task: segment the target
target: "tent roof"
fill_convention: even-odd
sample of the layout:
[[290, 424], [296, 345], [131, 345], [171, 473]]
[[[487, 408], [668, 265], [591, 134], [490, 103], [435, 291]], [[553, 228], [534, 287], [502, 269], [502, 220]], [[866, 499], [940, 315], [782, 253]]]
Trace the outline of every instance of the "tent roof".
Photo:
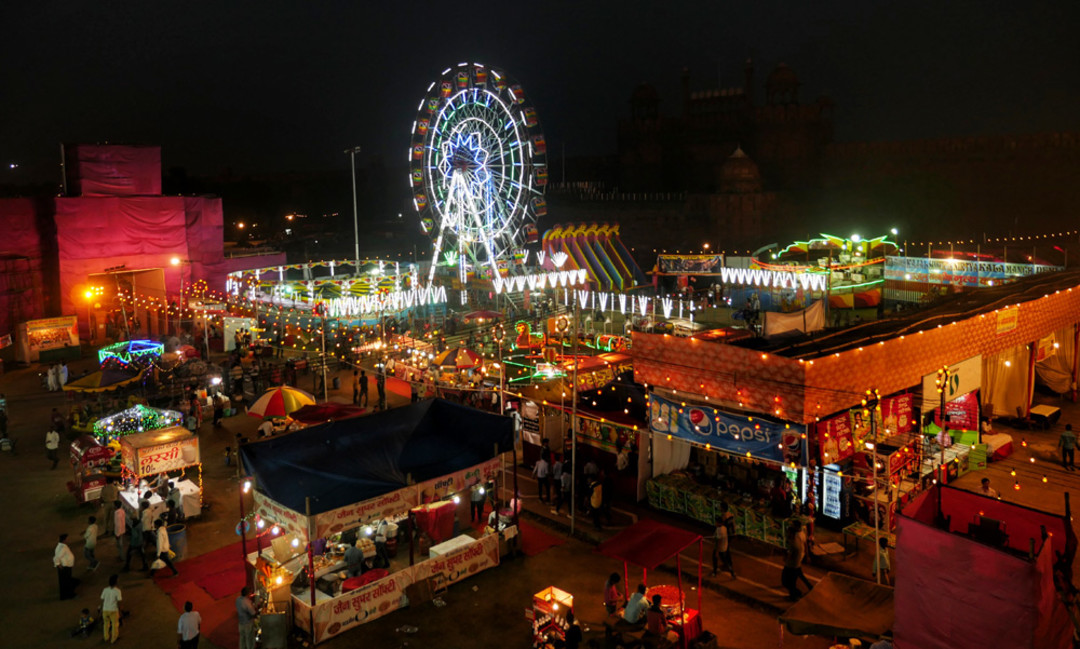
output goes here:
[[679, 552], [702, 538], [699, 534], [664, 524], [654, 520], [642, 519], [597, 546], [596, 550], [602, 554], [652, 570]]
[[357, 406], [332, 402], [326, 402], [319, 404], [311, 404], [303, 406], [289, 414], [290, 418], [306, 424], [316, 424], [334, 420], [346, 419], [358, 416], [364, 413], [367, 409]]
[[497, 455], [511, 449], [513, 441], [513, 419], [438, 399], [432, 399], [364, 417], [329, 422], [286, 435], [244, 445], [240, 448], [244, 466], [255, 476], [258, 486], [270, 498], [295, 511], [305, 512], [305, 498], [311, 498], [311, 512], [316, 514], [377, 497], [407, 486], [410, 477], [415, 482], [422, 482], [474, 466]]
[[779, 616], [779, 621], [793, 634], [843, 638], [877, 638], [892, 629], [894, 621], [893, 588], [833, 572], [830, 572], [805, 596]]

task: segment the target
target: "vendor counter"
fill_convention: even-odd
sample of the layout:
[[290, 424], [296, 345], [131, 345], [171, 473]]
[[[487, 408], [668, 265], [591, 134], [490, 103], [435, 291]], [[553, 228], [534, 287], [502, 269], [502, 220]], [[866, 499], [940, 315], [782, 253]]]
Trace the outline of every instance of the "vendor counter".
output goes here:
[[802, 516], [776, 517], [772, 513], [767, 501], [757, 501], [734, 494], [723, 493], [713, 487], [697, 483], [688, 476], [677, 474], [666, 474], [646, 481], [646, 492], [649, 505], [660, 510], [684, 515], [709, 525], [714, 525], [719, 516], [721, 502], [725, 502], [734, 517], [735, 534], [758, 540], [782, 548], [786, 548], [787, 528], [793, 521], [800, 520], [805, 526], [810, 518]]
[[[201, 496], [198, 486], [190, 480], [182, 480], [177, 484], [182, 496], [182, 509], [185, 517], [190, 518], [199, 516], [201, 512]], [[132, 487], [120, 491], [119, 495], [127, 515], [131, 516], [136, 514], [139, 510], [140, 494], [148, 490], [148, 487], [141, 492]], [[155, 518], [163, 515], [166, 509], [165, 500], [154, 491], [149, 501], [151, 514]]]

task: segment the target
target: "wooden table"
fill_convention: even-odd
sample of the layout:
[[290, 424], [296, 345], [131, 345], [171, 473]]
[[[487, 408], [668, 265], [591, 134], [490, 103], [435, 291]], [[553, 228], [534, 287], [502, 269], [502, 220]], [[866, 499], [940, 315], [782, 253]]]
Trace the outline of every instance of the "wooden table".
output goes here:
[[[848, 552], [847, 540], [850, 535], [855, 538], [855, 547], [854, 552], [857, 553], [860, 539], [873, 539], [875, 535], [873, 527], [860, 522], [855, 522], [842, 529], [845, 556]], [[878, 534], [880, 538], [886, 538], [889, 547], [896, 548], [896, 539], [895, 535], [884, 530], [879, 530]]]

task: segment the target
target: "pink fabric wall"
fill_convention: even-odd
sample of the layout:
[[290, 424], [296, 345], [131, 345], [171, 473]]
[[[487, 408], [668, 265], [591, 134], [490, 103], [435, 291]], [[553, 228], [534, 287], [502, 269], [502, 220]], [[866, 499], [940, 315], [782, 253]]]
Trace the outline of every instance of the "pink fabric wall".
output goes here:
[[[977, 542], [963, 535], [939, 529], [922, 521], [937, 508], [932, 490], [921, 495], [899, 517], [896, 555], [895, 622], [895, 644], [898, 649], [985, 649], [989, 647], [1008, 647], [1012, 649], [1065, 649], [1071, 645], [1071, 629], [1067, 614], [1057, 598], [1052, 581], [1052, 546], [1048, 544], [1033, 562]], [[943, 501], [942, 511], [953, 514], [953, 525], [957, 526], [957, 516], [963, 517], [955, 502], [952, 513]], [[998, 512], [1011, 536], [1013, 519], [1004, 512]], [[910, 509], [916, 513], [915, 518], [908, 515]], [[956, 490], [945, 489], [943, 495]]]
[[52, 290], [48, 285], [44, 271], [45, 248], [41, 237], [39, 212], [40, 204], [32, 199], [18, 198], [14, 199], [0, 199], [0, 225], [4, 234], [0, 239], [0, 335], [13, 333], [17, 323], [44, 317], [46, 301], [51, 297]]
[[94, 145], [65, 145], [65, 164], [67, 171], [69, 196], [102, 196], [161, 195], [161, 148], [156, 146]]

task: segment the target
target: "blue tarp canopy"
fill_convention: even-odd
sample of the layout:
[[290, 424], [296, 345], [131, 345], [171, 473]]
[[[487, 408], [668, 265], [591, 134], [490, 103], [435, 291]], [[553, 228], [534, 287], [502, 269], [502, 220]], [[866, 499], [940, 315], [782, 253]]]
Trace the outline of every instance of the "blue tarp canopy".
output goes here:
[[407, 486], [409, 478], [414, 482], [422, 482], [474, 466], [513, 448], [513, 419], [438, 399], [431, 399], [369, 416], [331, 422], [308, 428], [283, 436], [246, 444], [240, 450], [244, 467], [255, 477], [258, 488], [273, 500], [297, 512], [305, 512], [305, 498], [311, 498], [311, 513], [316, 514], [377, 497]]

